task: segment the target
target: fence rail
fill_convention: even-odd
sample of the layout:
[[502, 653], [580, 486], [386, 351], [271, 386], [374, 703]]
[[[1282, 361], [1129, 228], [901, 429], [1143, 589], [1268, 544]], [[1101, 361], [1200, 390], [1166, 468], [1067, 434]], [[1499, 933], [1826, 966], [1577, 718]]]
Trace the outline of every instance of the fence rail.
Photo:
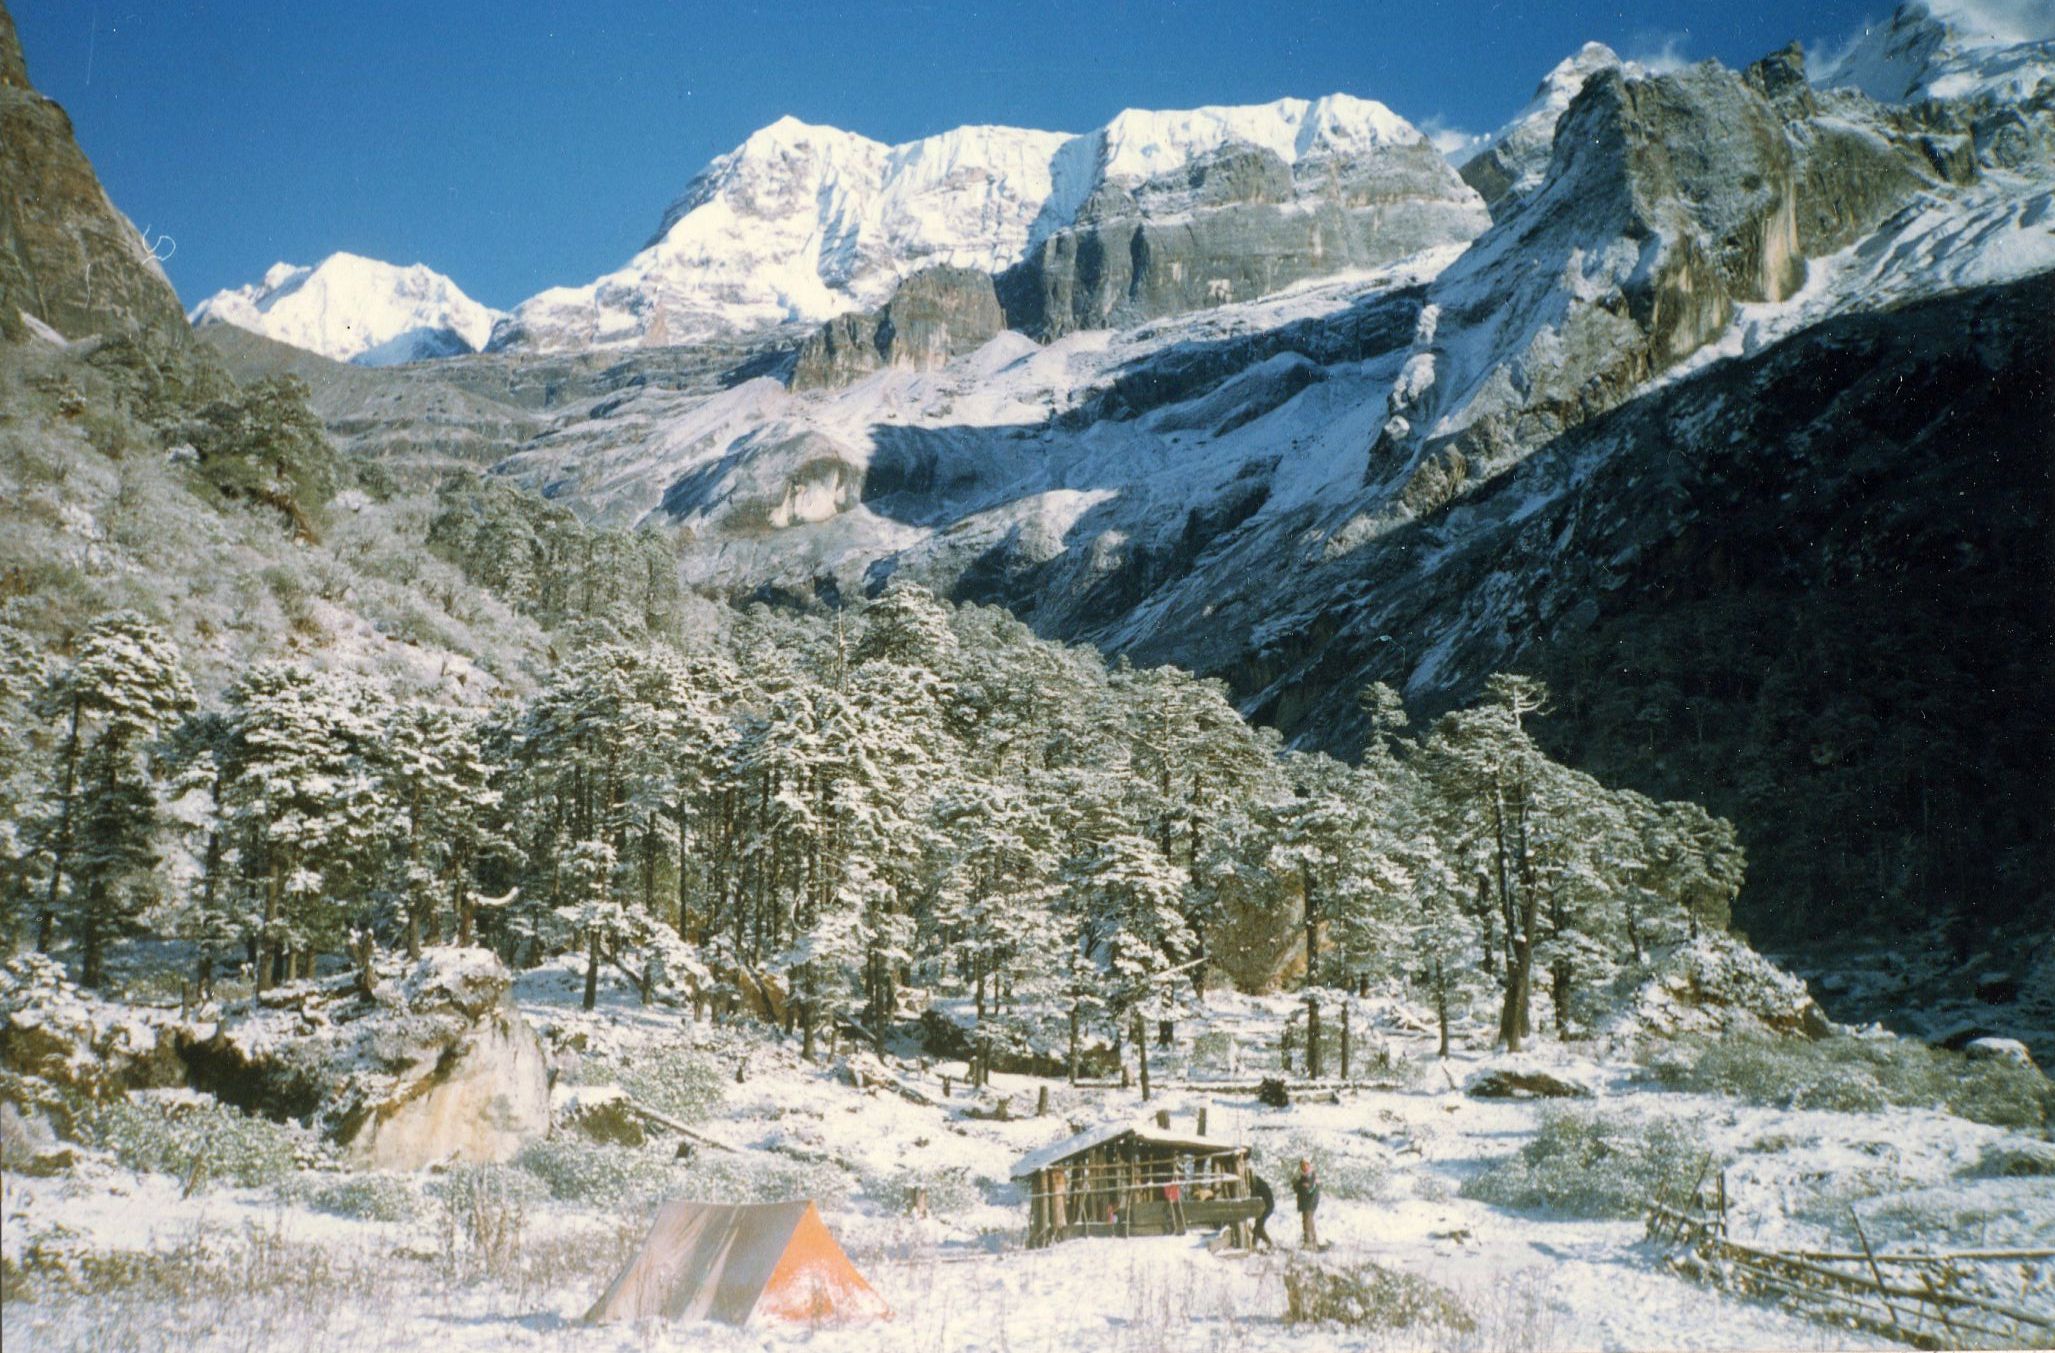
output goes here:
[[1709, 1159], [1687, 1191], [1661, 1188], [1645, 1210], [1648, 1238], [1671, 1248], [1669, 1262], [1679, 1273], [1745, 1293], [1768, 1297], [1813, 1318], [1863, 1330], [1922, 1349], [2055, 1346], [2055, 1305], [2041, 1310], [1994, 1294], [1989, 1264], [2019, 1265], [2022, 1291], [2045, 1290], [2054, 1276], [2055, 1249], [2008, 1249], [1909, 1254], [1873, 1251], [1857, 1217], [1849, 1214], [1862, 1249], [1854, 1251], [1777, 1250], [1736, 1241], [1729, 1236], [1724, 1171], [1708, 1185]]

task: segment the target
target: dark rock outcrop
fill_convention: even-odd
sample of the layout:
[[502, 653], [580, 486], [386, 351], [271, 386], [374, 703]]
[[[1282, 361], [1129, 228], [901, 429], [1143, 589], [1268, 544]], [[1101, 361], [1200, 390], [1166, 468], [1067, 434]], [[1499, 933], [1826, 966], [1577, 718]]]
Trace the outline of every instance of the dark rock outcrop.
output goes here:
[[990, 275], [972, 270], [945, 266], [925, 269], [905, 279], [882, 310], [841, 315], [826, 323], [800, 346], [789, 384], [795, 390], [839, 387], [887, 366], [929, 371], [988, 342], [1007, 326]]
[[62, 108], [33, 89], [11, 16], [0, 5], [0, 337], [17, 339], [25, 335], [24, 313], [73, 340], [87, 336], [148, 333], [182, 344], [189, 332], [178, 298], [132, 223], [111, 204], [74, 136], [71, 122]]

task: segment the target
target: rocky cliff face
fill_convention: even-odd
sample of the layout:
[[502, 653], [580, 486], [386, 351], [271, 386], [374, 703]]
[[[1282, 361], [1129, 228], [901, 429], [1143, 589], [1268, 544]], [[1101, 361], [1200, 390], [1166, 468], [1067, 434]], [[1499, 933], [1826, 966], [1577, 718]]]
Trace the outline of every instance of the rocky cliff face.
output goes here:
[[918, 371], [933, 370], [991, 340], [1006, 326], [991, 276], [979, 271], [947, 267], [925, 270], [905, 280], [882, 310], [838, 316], [801, 344], [789, 383], [794, 391], [844, 385], [886, 366]]
[[1619, 70], [1631, 78], [1644, 78], [1649, 72], [1635, 63], [1623, 62], [1611, 48], [1599, 43], [1589, 43], [1549, 71], [1524, 109], [1460, 160], [1460, 176], [1482, 196], [1496, 221], [1540, 187], [1552, 156], [1557, 122], [1590, 77], [1604, 70]]
[[11, 16], [0, 6], [0, 337], [19, 338], [26, 332], [25, 315], [68, 338], [146, 332], [181, 343], [189, 333], [177, 296], [131, 222], [112, 206], [76, 141], [68, 115], [32, 87]]
[[1082, 207], [1077, 224], [1048, 236], [998, 282], [1009, 325], [1047, 341], [1075, 330], [1126, 326], [1173, 314], [1262, 297], [1315, 277], [1375, 268], [1427, 249], [1468, 241], [1488, 223], [1481, 202], [1419, 133], [1395, 143], [1299, 157], [1292, 163], [1262, 145], [1230, 144], [1165, 174], [1138, 181], [1109, 178]]

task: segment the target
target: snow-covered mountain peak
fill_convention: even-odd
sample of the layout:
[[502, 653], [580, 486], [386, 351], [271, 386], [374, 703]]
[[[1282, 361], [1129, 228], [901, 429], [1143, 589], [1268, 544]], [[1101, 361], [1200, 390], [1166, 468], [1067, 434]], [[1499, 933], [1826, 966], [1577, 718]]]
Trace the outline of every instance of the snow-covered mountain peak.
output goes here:
[[1966, 98], [1986, 95], [2009, 100], [2024, 98], [2046, 80], [2055, 79], [2055, 0], [1906, 0], [1885, 23], [1868, 26], [1842, 50], [1821, 63], [1813, 81], [1822, 88], [1851, 87], [1881, 102], [1896, 103], [1932, 98]]
[[1247, 144], [1270, 150], [1289, 164], [1321, 151], [1338, 152], [1417, 143], [1425, 139], [1417, 129], [1379, 102], [1337, 93], [1317, 100], [1285, 98], [1265, 105], [1212, 106], [1180, 111], [1123, 110], [1099, 133], [1102, 147], [1100, 171], [1104, 177], [1146, 180], [1178, 169], [1229, 144]]
[[338, 251], [311, 268], [280, 262], [268, 268], [261, 282], [217, 293], [194, 306], [188, 317], [195, 326], [223, 322], [339, 360], [366, 365], [382, 365], [479, 350], [503, 314], [471, 299], [447, 277], [421, 264], [402, 266]]
[[1309, 159], [1405, 154], [1427, 138], [1380, 102], [1336, 94], [1314, 100], [1288, 98], [1261, 105], [1166, 111], [1130, 109], [1085, 135], [987, 125], [965, 126], [897, 145], [783, 116], [707, 165], [668, 209], [646, 247], [623, 267], [584, 286], [552, 288], [523, 303], [494, 338], [495, 346], [544, 349], [681, 341], [796, 322], [812, 323], [883, 304], [901, 280], [928, 267], [948, 265], [995, 273], [1020, 262], [1038, 242], [1071, 225], [1098, 188], [1116, 180], [1130, 186], [1170, 174], [1233, 144], [1273, 151], [1287, 166]]
[[1548, 167], [1557, 122], [1590, 78], [1601, 71], [1617, 69], [1629, 79], [1645, 78], [1650, 72], [1639, 63], [1622, 59], [1613, 49], [1601, 42], [1587, 42], [1576, 52], [1559, 62], [1543, 77], [1529, 102], [1499, 129], [1481, 138], [1454, 159], [1466, 180], [1483, 195], [1496, 212], [1534, 192]]

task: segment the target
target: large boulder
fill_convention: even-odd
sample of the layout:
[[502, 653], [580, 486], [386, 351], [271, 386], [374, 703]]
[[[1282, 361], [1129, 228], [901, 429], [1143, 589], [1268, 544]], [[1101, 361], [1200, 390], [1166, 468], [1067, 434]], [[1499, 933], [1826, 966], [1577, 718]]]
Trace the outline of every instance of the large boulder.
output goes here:
[[1821, 1010], [1803, 982], [1728, 934], [1707, 934], [1663, 954], [1626, 992], [1615, 1014], [1607, 1023], [1607, 1032], [1617, 1035], [1743, 1034], [1823, 1038], [1840, 1030]]
[[1491, 1059], [1465, 1080], [1464, 1091], [1473, 1097], [1488, 1099], [1588, 1098], [1593, 1096], [1591, 1069], [1553, 1063], [1545, 1065], [1532, 1057], [1510, 1054]]
[[367, 998], [351, 977], [286, 989], [226, 1013], [218, 1025], [195, 1030], [182, 1049], [195, 1085], [227, 1101], [278, 1117], [306, 1117], [320, 1125], [351, 1162], [370, 1168], [408, 1170], [440, 1162], [502, 1162], [550, 1130], [549, 1070], [538, 1040], [510, 998], [511, 976], [495, 956], [483, 949], [433, 949], [417, 961], [383, 973]]

